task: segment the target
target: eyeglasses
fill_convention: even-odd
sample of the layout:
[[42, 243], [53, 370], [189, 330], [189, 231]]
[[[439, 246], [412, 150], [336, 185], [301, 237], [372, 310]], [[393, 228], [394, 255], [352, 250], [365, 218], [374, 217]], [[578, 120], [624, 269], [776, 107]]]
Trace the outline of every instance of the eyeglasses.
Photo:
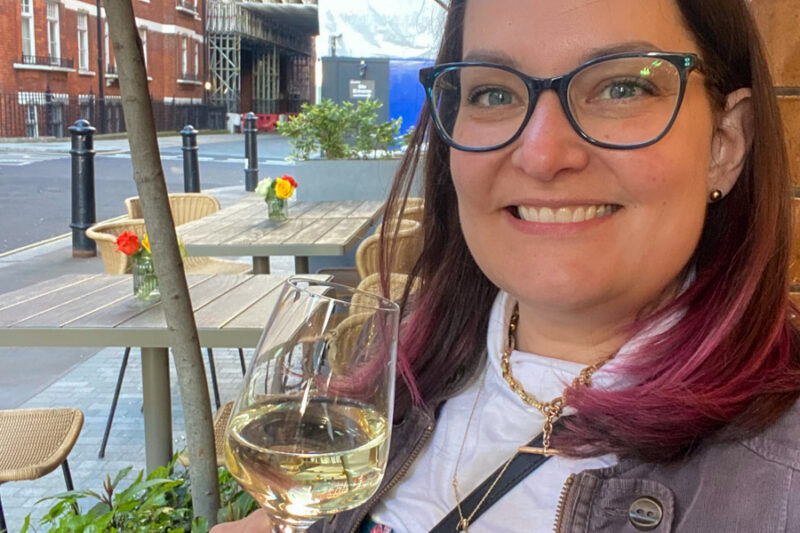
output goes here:
[[468, 152], [483, 152], [503, 148], [516, 140], [526, 126], [543, 91], [554, 90], [571, 125], [580, 136], [593, 145], [615, 149], [633, 149], [651, 145], [666, 135], [675, 120], [683, 98], [689, 73], [700, 66], [696, 54], [681, 53], [641, 52], [617, 54], [597, 58], [583, 64], [567, 74], [551, 78], [533, 78], [507, 66], [478, 62], [447, 63], [420, 70], [420, 80], [424, 87], [435, 126], [443, 140], [451, 147]]

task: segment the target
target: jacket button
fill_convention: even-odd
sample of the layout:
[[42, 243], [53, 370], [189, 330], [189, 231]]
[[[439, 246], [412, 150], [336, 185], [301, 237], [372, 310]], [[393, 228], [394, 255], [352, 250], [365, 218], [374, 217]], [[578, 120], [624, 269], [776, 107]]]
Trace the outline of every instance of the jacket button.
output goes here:
[[629, 520], [633, 527], [640, 531], [649, 531], [655, 529], [661, 522], [663, 515], [662, 507], [659, 501], [650, 497], [642, 497], [635, 500], [629, 508]]

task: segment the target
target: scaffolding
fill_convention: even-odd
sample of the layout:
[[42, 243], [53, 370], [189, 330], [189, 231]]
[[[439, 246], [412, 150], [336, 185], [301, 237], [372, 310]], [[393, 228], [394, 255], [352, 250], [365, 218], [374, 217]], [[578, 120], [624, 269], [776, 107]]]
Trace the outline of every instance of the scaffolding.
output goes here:
[[[299, 105], [296, 100], [311, 100], [313, 88], [312, 72], [301, 72], [297, 65], [303, 65], [306, 70], [313, 68], [313, 35], [286, 23], [282, 23], [261, 9], [266, 3], [280, 4], [285, 2], [238, 2], [233, 0], [208, 0], [206, 22], [208, 59], [208, 77], [211, 85], [208, 95], [210, 103], [223, 105], [231, 112], [254, 111], [258, 113], [277, 113], [295, 110]], [[286, 3], [316, 6], [316, 0], [300, 1]], [[285, 74], [281, 72], [282, 63], [287, 66]], [[249, 87], [243, 87], [243, 82], [253, 84]], [[281, 80], [282, 74], [290, 78]]]

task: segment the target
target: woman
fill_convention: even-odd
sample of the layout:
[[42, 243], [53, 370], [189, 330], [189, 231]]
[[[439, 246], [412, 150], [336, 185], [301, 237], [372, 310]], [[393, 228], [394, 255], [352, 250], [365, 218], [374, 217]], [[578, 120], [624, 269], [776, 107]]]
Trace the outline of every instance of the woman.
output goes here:
[[[476, 532], [552, 531], [624, 531], [755, 532], [800, 531], [800, 414], [794, 405], [800, 389], [800, 356], [797, 331], [788, 321], [787, 278], [790, 215], [788, 170], [772, 86], [754, 25], [742, 0], [452, 0], [437, 66], [420, 74], [430, 97], [400, 176], [390, 196], [390, 213], [400, 212], [424, 138], [429, 142], [425, 163], [425, 248], [414, 272], [423, 281], [401, 339], [401, 373], [391, 457], [383, 487], [367, 505], [316, 524], [311, 531], [427, 532], [455, 507], [460, 529]], [[457, 504], [522, 445], [541, 432], [547, 452], [558, 452], [478, 516]], [[265, 531], [262, 512], [218, 531]]]

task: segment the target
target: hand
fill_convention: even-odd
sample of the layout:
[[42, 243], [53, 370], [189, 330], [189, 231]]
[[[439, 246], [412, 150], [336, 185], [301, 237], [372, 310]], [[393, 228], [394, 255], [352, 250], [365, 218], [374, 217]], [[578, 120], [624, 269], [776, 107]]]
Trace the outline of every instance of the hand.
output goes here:
[[272, 533], [272, 526], [270, 521], [263, 509], [259, 509], [244, 519], [237, 521], [224, 523], [214, 526], [209, 533]]

